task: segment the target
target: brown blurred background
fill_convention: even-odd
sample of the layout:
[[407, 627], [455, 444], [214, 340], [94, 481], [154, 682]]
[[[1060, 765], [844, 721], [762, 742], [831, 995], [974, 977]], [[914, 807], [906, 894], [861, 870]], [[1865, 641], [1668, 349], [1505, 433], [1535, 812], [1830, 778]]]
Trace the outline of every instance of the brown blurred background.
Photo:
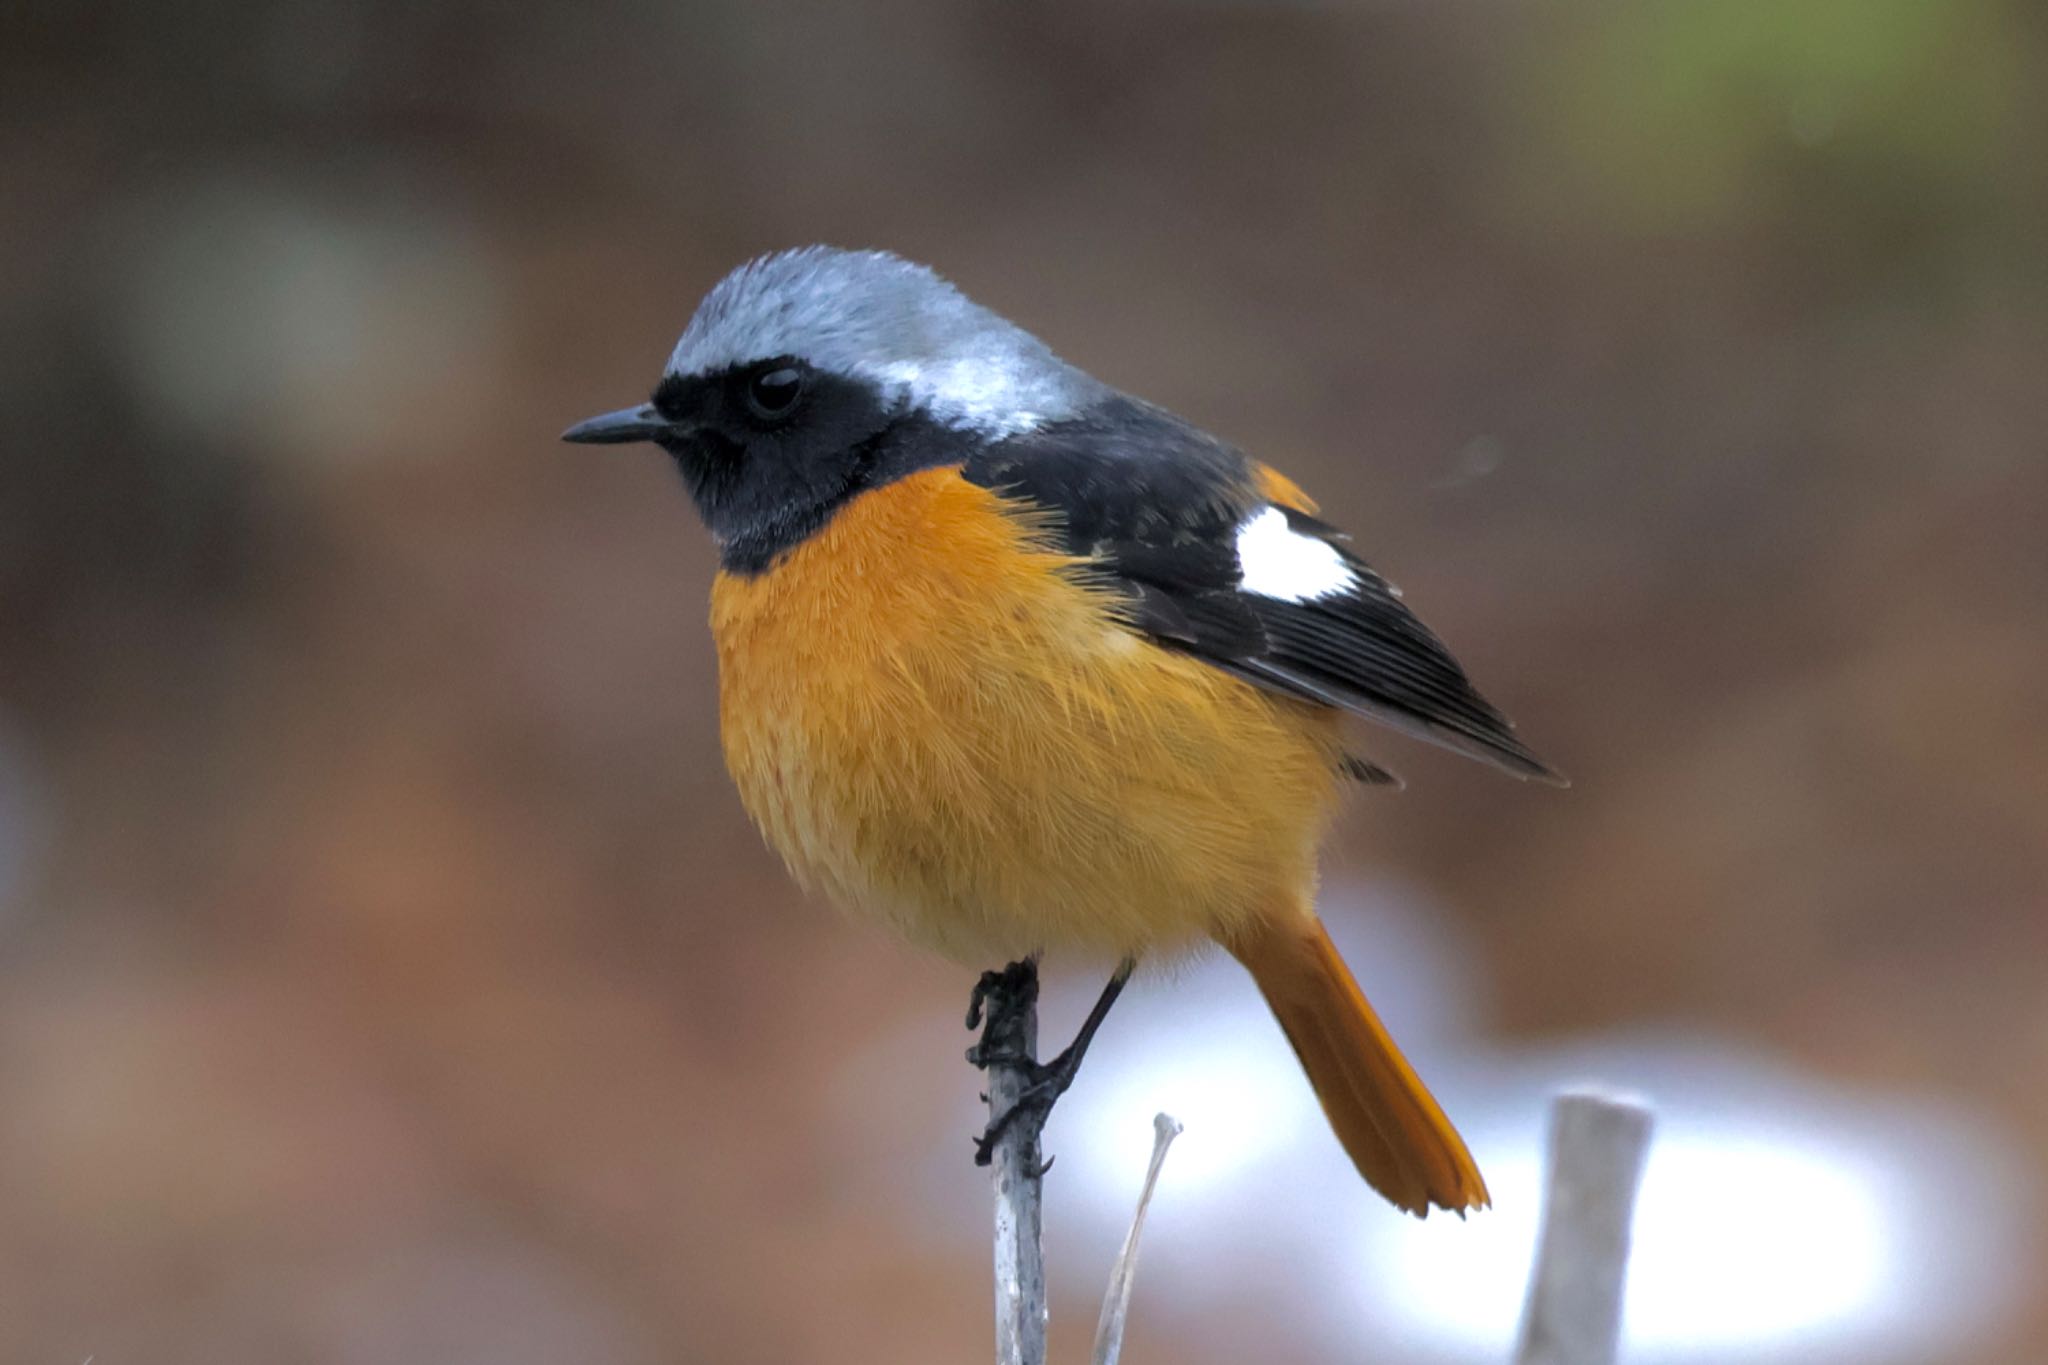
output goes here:
[[[2039, 1178], [2048, 1122], [2048, 12], [2029, 0], [1622, 0], [1600, 3], [486, 5], [459, 0], [97, 5], [15, 0], [0, 44], [0, 1360], [31, 1362], [951, 1362], [987, 1358], [985, 1188], [965, 1159], [975, 1078], [958, 1060], [967, 972], [911, 955], [802, 901], [746, 826], [720, 768], [704, 600], [713, 559], [671, 471], [653, 456], [558, 446], [563, 425], [643, 396], [700, 292], [745, 256], [819, 239], [924, 258], [1085, 366], [1252, 448], [1316, 491], [1576, 786], [1535, 790], [1398, 741], [1375, 745], [1411, 785], [1357, 800], [1330, 859], [1332, 887], [1401, 885], [1458, 964], [1467, 1058], [1700, 1039], [1812, 1089], [1914, 1106], [2008, 1163], [1947, 1169], [2017, 1231], [1988, 1244], [2011, 1290], [1944, 1321], [1905, 1359], [2026, 1363], [2048, 1358]], [[1140, 1283], [1132, 1360], [1410, 1359], [1366, 1323], [1311, 1322], [1280, 1231], [1244, 1234], [1190, 1217]], [[1078, 1360], [1124, 1202], [1053, 1176], [1053, 1209], [1100, 1202], [1100, 1228], [1056, 1241], [1056, 1347]], [[1826, 1337], [1663, 1348], [1671, 1359], [1836, 1359]], [[1326, 1162], [1325, 1220], [1398, 1222]], [[1207, 1009], [1203, 978], [1139, 992], [1162, 1017]], [[1284, 1177], [1255, 1161], [1227, 1178], [1253, 1204]], [[1255, 1294], [1177, 1294], [1197, 1265]], [[1935, 1273], [1943, 1245], [1912, 1241], [1894, 1270]], [[1539, 1125], [1540, 1075], [1509, 1117]]]

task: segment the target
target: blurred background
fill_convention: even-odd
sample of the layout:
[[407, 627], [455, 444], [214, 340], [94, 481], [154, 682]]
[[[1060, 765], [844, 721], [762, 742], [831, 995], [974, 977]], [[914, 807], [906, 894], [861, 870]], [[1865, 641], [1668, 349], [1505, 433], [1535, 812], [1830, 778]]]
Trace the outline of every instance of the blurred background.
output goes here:
[[[1248, 985], [1215, 963], [1140, 982], [1049, 1130], [1055, 1352], [1080, 1359], [1161, 1106], [1187, 1120], [1151, 1222], [1127, 1358], [1191, 1363], [1504, 1360], [1533, 1233], [1545, 1095], [1580, 1079], [1641, 1091], [1660, 1107], [1629, 1305], [1632, 1361], [2034, 1362], [2048, 1357], [2048, 537], [2048, 12], [2028, 0], [1682, 0], [837, 6], [213, 0], [180, 6], [15, 0], [0, 37], [0, 1360], [32, 1362], [943, 1362], [988, 1355], [987, 1185], [967, 1161], [978, 1078], [960, 1061], [968, 971], [909, 953], [801, 899], [748, 828], [720, 768], [704, 600], [714, 560], [671, 470], [654, 454], [557, 445], [570, 421], [643, 398], [700, 293], [740, 259], [814, 239], [923, 258], [1081, 364], [1251, 448], [1311, 487], [1576, 786], [1536, 789], [1392, 738], [1372, 742], [1409, 790], [1358, 794], [1327, 860], [1332, 928], [1487, 1166], [1498, 1208], [1472, 1220], [1404, 1221], [1355, 1182]], [[1047, 1035], [1070, 1032], [1098, 979], [1055, 974]]]

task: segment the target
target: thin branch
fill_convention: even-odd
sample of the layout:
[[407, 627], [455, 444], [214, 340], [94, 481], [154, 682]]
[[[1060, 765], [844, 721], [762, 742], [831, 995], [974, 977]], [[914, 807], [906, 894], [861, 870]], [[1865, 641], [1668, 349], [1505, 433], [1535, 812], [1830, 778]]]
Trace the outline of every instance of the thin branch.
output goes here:
[[1026, 960], [983, 976], [968, 1017], [968, 1027], [983, 1026], [980, 1042], [969, 1051], [969, 1060], [987, 1071], [987, 1098], [991, 1129], [998, 1132], [989, 1150], [995, 1202], [994, 1265], [997, 1365], [1045, 1365], [1047, 1309], [1041, 1237], [1043, 1163], [1040, 1138], [1047, 1111], [1021, 1102], [1038, 1077], [1036, 1068], [1038, 975], [1035, 961]]
[[1098, 1324], [1093, 1357], [1094, 1365], [1118, 1365], [1128, 1311], [1133, 1289], [1139, 1243], [1145, 1220], [1170, 1145], [1183, 1130], [1183, 1125], [1171, 1115], [1161, 1112], [1154, 1119], [1155, 1143], [1131, 1227], [1114, 1267]]
[[1544, 1219], [1517, 1354], [1518, 1365], [1612, 1365], [1617, 1355], [1633, 1207], [1653, 1126], [1651, 1111], [1639, 1103], [1582, 1092], [1560, 1095], [1553, 1104]]

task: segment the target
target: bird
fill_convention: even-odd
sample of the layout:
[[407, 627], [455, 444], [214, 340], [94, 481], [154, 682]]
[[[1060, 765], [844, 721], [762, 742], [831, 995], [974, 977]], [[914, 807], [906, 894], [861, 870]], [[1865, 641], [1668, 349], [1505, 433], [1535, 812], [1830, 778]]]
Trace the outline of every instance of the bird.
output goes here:
[[1486, 1207], [1490, 1195], [1468, 1147], [1367, 1000], [1315, 912], [1318, 851], [1348, 785], [1398, 786], [1392, 772], [1349, 748], [1345, 717], [1354, 714], [1529, 780], [1562, 783], [1473, 685], [1447, 648], [1293, 480], [1179, 416], [1096, 379], [929, 268], [885, 251], [810, 246], [758, 256], [718, 280], [694, 311], [647, 402], [571, 426], [562, 439], [582, 444], [653, 443], [671, 458], [719, 554], [710, 596], [723, 756], [744, 808], [799, 882], [913, 943], [970, 966], [1072, 952], [1119, 963], [1081, 1045], [1139, 959], [1170, 961], [1214, 943], [1247, 968], [1296, 1054], [1339, 1142], [1371, 1189], [1412, 1215]]

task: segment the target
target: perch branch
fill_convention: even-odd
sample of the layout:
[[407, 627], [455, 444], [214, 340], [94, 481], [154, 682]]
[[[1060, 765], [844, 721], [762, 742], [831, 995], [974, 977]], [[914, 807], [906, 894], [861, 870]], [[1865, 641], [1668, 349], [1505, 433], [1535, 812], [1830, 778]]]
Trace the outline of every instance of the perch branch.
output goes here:
[[1036, 1064], [1038, 975], [1035, 961], [1028, 959], [983, 975], [968, 1014], [968, 1027], [982, 1026], [981, 1040], [969, 1050], [968, 1060], [987, 1071], [987, 1098], [992, 1140], [985, 1148], [993, 1170], [995, 1311], [998, 1365], [1044, 1365], [1047, 1310], [1041, 1239], [1042, 1183], [1041, 1134], [1047, 1112], [1022, 1102], [1038, 1077]]

